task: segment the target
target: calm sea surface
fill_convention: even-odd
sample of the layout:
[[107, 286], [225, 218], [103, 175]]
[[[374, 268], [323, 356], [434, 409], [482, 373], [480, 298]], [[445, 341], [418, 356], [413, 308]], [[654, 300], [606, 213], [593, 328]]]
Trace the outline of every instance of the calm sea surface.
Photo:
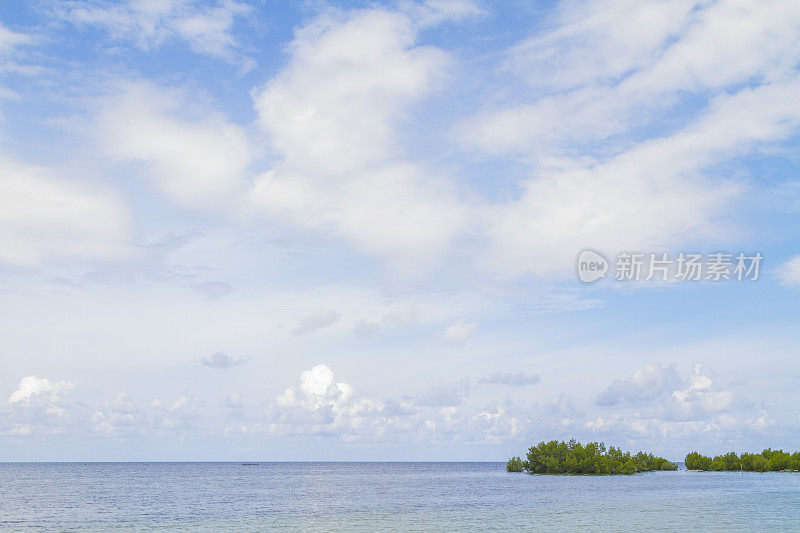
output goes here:
[[262, 463], [256, 466], [227, 463], [81, 463], [7, 464], [0, 464], [0, 531], [82, 530], [257, 531], [270, 530], [337, 531], [572, 530], [577, 528], [626, 531], [637, 530], [800, 531], [800, 474], [662, 472], [618, 477], [538, 476], [505, 473], [503, 463]]

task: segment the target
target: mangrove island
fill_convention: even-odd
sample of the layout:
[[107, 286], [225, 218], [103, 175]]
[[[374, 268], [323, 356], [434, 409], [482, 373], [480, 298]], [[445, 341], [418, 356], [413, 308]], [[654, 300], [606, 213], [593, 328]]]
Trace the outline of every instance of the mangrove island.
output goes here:
[[697, 452], [690, 452], [685, 459], [685, 465], [688, 470], [711, 471], [746, 471], [750, 472], [787, 471], [800, 471], [800, 452], [790, 453], [779, 450], [766, 449], [759, 453], [742, 453], [740, 457], [734, 452], [712, 457], [702, 455]]
[[607, 451], [604, 443], [593, 442], [583, 445], [573, 439], [568, 442], [559, 441], [542, 442], [530, 448], [525, 460], [515, 456], [508, 460], [506, 467], [509, 472], [526, 472], [532, 474], [614, 475], [630, 475], [641, 472], [677, 470], [677, 465], [663, 458], [644, 452], [632, 454], [611, 446]]

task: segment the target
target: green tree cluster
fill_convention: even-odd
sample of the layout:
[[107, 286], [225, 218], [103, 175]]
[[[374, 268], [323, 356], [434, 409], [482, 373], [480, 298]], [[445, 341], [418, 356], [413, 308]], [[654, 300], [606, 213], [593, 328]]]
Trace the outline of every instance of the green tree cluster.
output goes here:
[[632, 454], [613, 447], [606, 448], [604, 443], [590, 442], [584, 446], [573, 439], [568, 442], [553, 441], [540, 443], [530, 448], [525, 461], [516, 456], [507, 462], [507, 471], [512, 472], [525, 471], [532, 474], [572, 474], [603, 475], [630, 474], [659, 470], [676, 470], [677, 466], [666, 459], [642, 452]]
[[506, 467], [508, 472], [522, 472], [524, 469], [524, 463], [520, 457], [513, 457], [508, 460]]
[[685, 461], [686, 468], [690, 470], [719, 471], [751, 471], [760, 472], [790, 470], [800, 470], [800, 452], [790, 453], [779, 450], [766, 449], [759, 453], [744, 453], [740, 456], [733, 452], [712, 457], [702, 455], [697, 452], [692, 452], [687, 455]]

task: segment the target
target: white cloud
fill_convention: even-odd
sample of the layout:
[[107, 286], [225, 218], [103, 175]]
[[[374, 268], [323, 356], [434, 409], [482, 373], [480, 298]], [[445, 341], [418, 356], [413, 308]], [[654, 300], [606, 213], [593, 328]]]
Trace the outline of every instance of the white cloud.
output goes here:
[[227, 369], [235, 366], [239, 366], [247, 363], [252, 359], [249, 357], [233, 357], [221, 352], [217, 352], [210, 356], [201, 358], [200, 362], [202, 366], [221, 369]]
[[468, 323], [458, 322], [447, 327], [443, 333], [445, 340], [452, 343], [459, 344], [465, 342], [478, 328], [478, 323]]
[[276, 398], [267, 411], [271, 430], [275, 434], [314, 433], [333, 433], [343, 435], [353, 435], [374, 429], [373, 425], [382, 407], [382, 403], [374, 400], [357, 398], [354, 388], [346, 382], [336, 382], [331, 368], [323, 363], [301, 373], [299, 386], [291, 386]]
[[777, 272], [779, 278], [784, 285], [791, 286], [800, 286], [800, 254], [799, 256], [795, 256], [786, 261], [778, 267]]
[[728, 158], [740, 156], [762, 143], [777, 141], [790, 135], [800, 122], [800, 105], [789, 97], [800, 90], [799, 78], [790, 82], [763, 86], [716, 98], [707, 111], [682, 130], [669, 136], [641, 142], [609, 160], [588, 165], [573, 162], [557, 168], [541, 169], [537, 177], [526, 182], [520, 200], [495, 209], [489, 232], [495, 246], [489, 264], [505, 273], [571, 276], [575, 253], [588, 246], [614, 253], [621, 250], [669, 250], [688, 242], [727, 241], [733, 239], [738, 228], [727, 218], [729, 206], [745, 189], [734, 181], [706, 175], [707, 168]]
[[129, 394], [124, 393], [120, 393], [111, 401], [106, 403], [102, 409], [95, 412], [91, 417], [90, 422], [93, 431], [103, 433], [111, 434], [129, 431], [135, 433], [143, 431], [146, 420], [142, 415], [143, 410], [135, 403]]
[[[529, 404], [508, 399], [485, 402], [482, 406], [470, 405], [469, 379], [436, 382], [419, 394], [387, 399], [379, 399], [361, 394], [350, 383], [337, 379], [329, 365], [319, 364], [301, 373], [298, 383], [287, 388], [258, 413], [245, 403], [241, 394], [229, 394], [222, 399], [222, 418], [209, 417], [209, 411], [190, 396], [181, 396], [168, 405], [154, 399], [149, 406], [140, 406], [131, 395], [123, 393], [97, 407], [67, 402], [61, 396], [73, 386], [66, 382], [54, 382], [33, 376], [23, 379], [4, 411], [0, 410], [0, 430], [7, 434], [24, 435], [92, 431], [110, 436], [139, 436], [144, 439], [198, 437], [206, 439], [216, 436], [232, 439], [273, 436], [310, 435], [342, 441], [409, 443], [491, 444], [517, 442], [527, 446], [538, 438], [591, 438], [592, 433], [601, 433], [618, 442], [695, 438], [701, 435], [731, 436], [744, 434], [762, 435], [781, 426], [765, 409], [734, 401], [731, 392], [717, 389], [708, 374], [699, 367], [673, 389], [646, 400], [638, 393], [634, 403], [619, 403], [614, 409], [584, 413], [566, 393]], [[664, 367], [645, 369], [629, 382], [645, 388]], [[664, 379], [655, 379], [657, 388]]]
[[672, 391], [672, 402], [668, 404], [669, 416], [675, 419], [681, 419], [690, 420], [727, 410], [734, 405], [734, 397], [732, 391], [722, 390], [714, 390], [712, 381], [708, 376], [703, 374], [702, 366], [698, 364], [689, 379], [688, 385], [680, 390]]
[[244, 398], [242, 394], [238, 393], [229, 393], [226, 397], [224, 402], [225, 406], [231, 409], [241, 409], [244, 405]]
[[798, 5], [778, 1], [749, 4], [731, 0], [710, 3], [694, 1], [638, 2], [623, 0], [561, 2], [545, 29], [509, 51], [505, 73], [512, 73], [511, 84], [521, 80], [532, 88], [525, 92], [513, 91], [507, 100], [500, 98], [458, 127], [458, 136], [470, 146], [477, 146], [489, 154], [516, 154], [531, 166], [531, 177], [522, 183], [519, 200], [490, 207], [487, 233], [492, 243], [485, 262], [504, 275], [569, 276], [576, 251], [589, 246], [613, 253], [625, 249], [672, 249], [678, 245], [728, 242], [744, 233], [727, 218], [747, 187], [712, 170], [715, 165], [750, 154], [755, 149], [792, 137], [800, 124], [800, 107], [792, 96], [800, 90], [797, 68], [800, 50], [796, 37], [800, 22]]
[[34, 266], [48, 262], [66, 260], [103, 260], [129, 258], [133, 256], [132, 231], [127, 206], [114, 195], [101, 188], [91, 189], [69, 180], [56, 178], [52, 171], [18, 162], [0, 156], [0, 263], [22, 266]]
[[[128, 393], [120, 393], [111, 402], [106, 402], [88, 418], [88, 424], [92, 431], [112, 435], [137, 435], [142, 436], [151, 435], [178, 434], [182, 436], [186, 436], [197, 430], [208, 432], [210, 428], [199, 425], [203, 416], [200, 404], [190, 397], [180, 395], [171, 405], [164, 405], [160, 400], [154, 399], [148, 406], [140, 406]], [[72, 429], [80, 429], [82, 425], [77, 425]]]
[[614, 408], [618, 411], [625, 410], [634, 413], [637, 419], [649, 419], [667, 422], [693, 422], [717, 420], [736, 406], [739, 411], [745, 412], [751, 407], [745, 402], [737, 402], [732, 391], [719, 389], [700, 364], [695, 365], [693, 372], [685, 379], [679, 374], [675, 365], [665, 366], [649, 364], [623, 380], [617, 380], [602, 393], [597, 396], [596, 403], [604, 407]]
[[470, 392], [470, 384], [468, 378], [463, 378], [455, 381], [438, 381], [431, 384], [425, 392], [416, 396], [414, 403], [419, 406], [428, 407], [447, 407], [458, 406], [464, 403], [469, 396]]
[[[43, 72], [45, 70], [40, 66], [27, 63], [23, 61], [26, 56], [23, 52], [23, 47], [29, 45], [37, 44], [39, 40], [34, 34], [14, 31], [10, 29], [0, 22], [0, 73], [8, 73], [26, 75], [35, 75]], [[14, 91], [4, 86], [0, 85], [0, 99], [18, 99], [19, 95]]]
[[239, 64], [248, 70], [254, 66], [253, 60], [243, 55], [233, 33], [235, 18], [247, 15], [253, 8], [247, 4], [230, 0], [223, 0], [207, 6], [192, 0], [127, 0], [123, 2], [91, 1], [74, 0], [59, 3], [55, 10], [56, 14], [79, 27], [99, 27], [104, 29], [113, 40], [132, 40], [137, 47], [146, 50], [156, 49], [172, 40], [185, 41], [196, 53], [205, 54]]
[[289, 387], [268, 406], [267, 414], [271, 433], [279, 435], [302, 434], [328, 435], [339, 439], [398, 442], [499, 442], [517, 436], [526, 426], [529, 415], [523, 407], [509, 402], [491, 402], [480, 410], [463, 404], [469, 393], [469, 383], [466, 378], [452, 382], [435, 382], [421, 394], [385, 400], [379, 400], [359, 395], [351, 384], [336, 380], [329, 366], [321, 364], [301, 373], [299, 386]]
[[[562, 2], [558, 4], [551, 29], [527, 39], [510, 50], [508, 67], [520, 73], [534, 86], [564, 90], [588, 84], [611, 81], [652, 62], [655, 53], [663, 49], [668, 39], [675, 38], [686, 26], [696, 2], [692, 0], [680, 0], [672, 2], [642, 2], [634, 0], [602, 0], [587, 2]], [[548, 73], [544, 77], [537, 73]]]
[[75, 388], [75, 384], [67, 381], [53, 381], [32, 375], [21, 379], [16, 389], [9, 396], [6, 409], [0, 409], [0, 428], [4, 433], [19, 435], [56, 434], [65, 432], [80, 420], [80, 408], [64, 399], [61, 395]]
[[656, 364], [647, 364], [644, 368], [637, 370], [628, 378], [616, 381], [595, 399], [598, 405], [605, 406], [612, 406], [624, 403], [629, 404], [638, 404], [656, 399], [670, 394], [682, 385], [683, 381], [678, 373], [676, 366], [672, 365], [664, 367]]
[[471, 421], [476, 427], [478, 431], [485, 439], [488, 443], [495, 443], [507, 442], [514, 439], [525, 430], [527, 425], [525, 420], [520, 417], [520, 413], [515, 408], [515, 406], [507, 402], [497, 402], [482, 411], [481, 411], [474, 416]]
[[787, 431], [787, 427], [774, 418], [763, 403], [753, 402], [717, 384], [712, 372], [705, 371], [699, 363], [686, 375], [679, 374], [674, 365], [666, 366], [649, 364], [623, 380], [616, 381], [597, 398], [600, 410], [595, 409], [585, 417], [569, 416], [574, 419], [584, 419], [580, 425], [590, 432], [603, 434], [605, 440], [646, 447], [654, 446], [671, 449], [675, 459], [700, 443], [712, 449], [719, 449], [725, 442], [734, 445], [748, 439], [758, 443], [766, 436], [775, 436]]
[[7, 53], [22, 45], [34, 43], [34, 40], [31, 35], [24, 33], [16, 32], [11, 30], [1, 23], [0, 24], [0, 53]]
[[413, 270], [437, 256], [463, 223], [463, 209], [458, 204], [453, 190], [431, 171], [405, 160], [395, 134], [409, 104], [429, 94], [441, 79], [450, 59], [440, 49], [415, 45], [418, 28], [406, 12], [371, 9], [346, 12], [328, 11], [297, 31], [288, 49], [291, 58], [286, 68], [253, 95], [261, 127], [269, 134], [272, 146], [283, 159], [274, 169], [256, 178], [252, 200], [272, 214], [286, 217], [302, 227], [331, 232], [350, 241], [363, 250], [390, 258]]
[[[559, 3], [552, 29], [536, 35], [510, 50], [508, 67], [534, 86], [533, 101], [485, 110], [463, 130], [469, 140], [491, 151], [524, 151], [564, 153], [570, 142], [604, 139], [665, 118], [661, 113], [665, 111], [680, 116], [675, 107], [686, 94], [698, 94], [705, 97], [729, 85], [754, 81], [768, 84], [796, 77], [795, 65], [800, 53], [795, 37], [800, 21], [800, 12], [796, 5], [778, 1], [747, 4], [733, 0], [710, 3], [681, 0], [674, 2], [638, 2], [627, 0], [594, 0]], [[578, 152], [587, 153], [587, 146], [581, 144]], [[618, 143], [606, 143], [609, 148], [616, 149]], [[589, 144], [594, 151], [603, 148]]]
[[113, 87], [110, 95], [93, 102], [96, 138], [102, 150], [110, 156], [122, 161], [138, 161], [148, 165], [154, 185], [182, 204], [213, 210], [220, 210], [230, 206], [245, 189], [244, 172], [251, 162], [253, 154], [250, 143], [242, 128], [229, 122], [226, 118], [203, 105], [192, 101], [187, 93], [142, 82], [119, 82]]
[[408, 13], [421, 27], [434, 26], [446, 21], [458, 21], [463, 19], [475, 17], [484, 13], [484, 12], [477, 3], [470, 0], [429, 0], [422, 2], [413, 2], [405, 1], [400, 4], [404, 12]]
[[272, 137], [274, 146], [281, 152], [287, 164], [296, 169], [320, 170], [335, 175], [360, 169], [371, 164], [379, 163], [398, 152], [391, 123], [399, 118], [406, 104], [427, 93], [447, 61], [445, 54], [436, 48], [414, 46], [417, 30], [407, 16], [401, 13], [375, 9], [344, 14], [333, 12], [323, 15], [299, 30], [289, 48], [290, 64], [254, 96], [261, 124]]
[[417, 324], [420, 318], [420, 313], [412, 307], [407, 307], [397, 312], [385, 314], [379, 320], [367, 319], [360, 319], [353, 324], [353, 333], [358, 336], [367, 337], [391, 331], [399, 331], [410, 328]]
[[601, 430], [607, 426], [606, 421], [601, 417], [597, 417], [596, 419], [586, 422], [585, 426], [589, 429], [595, 431]]
[[58, 401], [60, 393], [74, 388], [74, 384], [64, 381], [52, 382], [46, 378], [41, 378], [32, 375], [21, 379], [16, 390], [9, 396], [8, 403], [12, 405], [21, 402], [29, 402], [33, 399], [43, 397], [52, 402]]
[[151, 404], [155, 427], [170, 430], [189, 430], [197, 428], [201, 417], [202, 417], [199, 404], [192, 398], [184, 396], [179, 396], [173, 403], [168, 406], [164, 406], [160, 401], [156, 400]]

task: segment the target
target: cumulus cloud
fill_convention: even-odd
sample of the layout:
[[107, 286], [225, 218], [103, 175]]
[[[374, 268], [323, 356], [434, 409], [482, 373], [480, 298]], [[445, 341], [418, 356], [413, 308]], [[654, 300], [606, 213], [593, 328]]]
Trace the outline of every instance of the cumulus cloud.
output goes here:
[[69, 382], [64, 381], [52, 382], [46, 378], [41, 378], [33, 375], [21, 379], [16, 390], [9, 396], [8, 403], [13, 404], [30, 402], [40, 398], [45, 398], [51, 402], [57, 402], [60, 394], [65, 391], [74, 388], [74, 384]]
[[696, 364], [691, 374], [685, 378], [679, 374], [675, 365], [665, 366], [649, 364], [626, 379], [618, 380], [597, 396], [596, 403], [601, 406], [631, 409], [640, 418], [650, 418], [665, 421], [694, 421], [711, 420], [724, 414], [736, 405], [744, 411], [752, 408], [742, 401], [737, 403], [732, 391], [716, 387], [712, 379], [703, 369], [702, 365]]
[[169, 430], [189, 430], [197, 428], [202, 417], [200, 406], [193, 398], [185, 396], [180, 396], [175, 401], [168, 405], [164, 405], [160, 400], [156, 399], [151, 402], [150, 407], [154, 427]]
[[270, 136], [272, 146], [283, 159], [279, 165], [257, 178], [251, 200], [269, 213], [287, 218], [304, 228], [326, 231], [345, 238], [363, 250], [394, 259], [412, 270], [437, 255], [464, 223], [463, 212], [453, 191], [436, 175], [405, 159], [396, 137], [398, 124], [409, 104], [430, 93], [441, 79], [450, 59], [441, 49], [415, 44], [419, 28], [407, 12], [376, 9], [326, 12], [298, 30], [288, 48], [289, 64], [253, 95], [260, 125]]
[[231, 409], [241, 409], [244, 405], [244, 399], [242, 394], [238, 393], [232, 393], [227, 395], [224, 402], [225, 406]]
[[152, 183], [179, 203], [192, 207], [215, 210], [235, 201], [245, 188], [244, 174], [253, 157], [250, 142], [243, 129], [207, 107], [192, 101], [185, 92], [144, 82], [120, 81], [111, 86], [107, 95], [92, 102], [92, 112], [97, 142], [102, 150], [114, 159], [127, 162], [137, 161], [147, 165]]
[[[73, 385], [32, 376], [23, 379], [0, 414], [0, 433], [19, 435], [92, 431], [110, 436], [139, 436], [143, 438], [202, 436], [206, 438], [214, 435], [231, 439], [271, 435], [275, 436], [308, 435], [345, 441], [408, 443], [529, 443], [540, 438], [595, 438], [594, 433], [620, 441], [663, 442], [663, 438], [688, 439], [703, 435], [762, 435], [780, 425], [765, 409], [738, 401], [729, 391], [716, 387], [708, 374], [699, 366], [675, 387], [660, 384], [672, 382], [657, 376], [670, 374], [671, 367], [652, 366], [635, 373], [635, 377], [613, 384], [624, 401], [585, 413], [568, 393], [529, 403], [506, 399], [471, 405], [469, 380], [437, 381], [419, 393], [381, 399], [359, 393], [354, 385], [337, 378], [330, 366], [321, 363], [301, 373], [298, 382], [273, 398], [262, 411], [247, 406], [241, 394], [232, 393], [223, 398], [224, 417], [214, 421], [202, 404], [186, 394], [167, 404], [157, 399], [142, 406], [130, 394], [122, 393], [95, 407], [65, 400], [64, 396]], [[647, 401], [641, 392], [631, 393], [631, 389], [651, 382], [666, 392]], [[517, 374], [499, 374], [499, 378], [512, 384], [521, 382]]]
[[270, 430], [273, 434], [308, 434], [323, 435], [346, 440], [356, 440], [402, 442], [498, 442], [513, 438], [529, 427], [531, 414], [524, 406], [507, 401], [490, 403], [481, 408], [468, 407], [463, 404], [469, 393], [469, 383], [467, 379], [450, 382], [436, 382], [418, 395], [380, 400], [360, 395], [351, 384], [336, 380], [330, 367], [323, 363], [301, 373], [299, 385], [288, 388], [268, 406], [267, 413]]
[[290, 387], [277, 397], [267, 410], [271, 432], [279, 434], [306, 433], [336, 433], [344, 435], [358, 434], [375, 423], [383, 404], [374, 400], [357, 398], [354, 388], [349, 383], [336, 381], [332, 369], [323, 363], [301, 373], [299, 385]]
[[143, 424], [146, 422], [142, 415], [143, 410], [137, 405], [129, 394], [125, 393], [120, 393], [111, 402], [106, 402], [102, 409], [94, 412], [90, 420], [93, 431], [108, 434], [128, 432], [137, 433], [144, 430]]
[[306, 335], [314, 332], [336, 323], [340, 317], [340, 313], [334, 309], [322, 309], [314, 313], [301, 317], [298, 321], [293, 331], [295, 335]]
[[228, 355], [223, 352], [217, 352], [210, 356], [201, 358], [200, 362], [202, 366], [211, 367], [209, 368], [225, 369], [246, 364], [253, 358], [249, 357], [233, 357]]
[[640, 447], [657, 446], [672, 449], [676, 459], [699, 442], [715, 443], [729, 442], [732, 446], [746, 438], [757, 441], [767, 435], [776, 435], [786, 431], [786, 427], [776, 420], [762, 404], [750, 401], [715, 383], [714, 375], [698, 364], [687, 375], [677, 371], [675, 365], [665, 366], [649, 364], [624, 380], [617, 380], [596, 398], [601, 410], [594, 409], [588, 416], [575, 418], [589, 438], [597, 438], [598, 433], [604, 439], [619, 442], [638, 442]]
[[254, 66], [253, 60], [242, 54], [233, 32], [234, 20], [244, 17], [253, 10], [247, 3], [225, 0], [208, 4], [192, 0], [166, 0], [155, 2], [128, 0], [121, 2], [71, 0], [66, 2], [59, 2], [54, 9], [55, 14], [80, 28], [95, 27], [104, 29], [112, 40], [131, 41], [142, 50], [154, 50], [171, 41], [183, 41], [195, 52], [220, 58], [238, 64], [247, 70]]
[[489, 384], [497, 384], [515, 386], [523, 386], [536, 384], [541, 381], [541, 377], [537, 374], [530, 374], [521, 371], [516, 373], [508, 372], [497, 372], [482, 378], [478, 382]]
[[800, 254], [789, 259], [780, 265], [777, 270], [777, 274], [779, 278], [784, 285], [797, 287], [800, 286]]
[[170, 404], [166, 405], [159, 399], [154, 399], [147, 405], [140, 405], [128, 393], [120, 393], [112, 401], [106, 402], [98, 409], [94, 411], [88, 420], [91, 431], [112, 435], [135, 435], [144, 436], [160, 434], [173, 434], [177, 432], [183, 436], [201, 428], [200, 422], [203, 417], [200, 404], [190, 397], [180, 396]]
[[612, 406], [622, 404], [638, 404], [656, 399], [670, 394], [681, 386], [683, 381], [679, 374], [675, 365], [663, 366], [656, 364], [647, 364], [644, 368], [638, 370], [628, 378], [621, 380], [617, 380], [596, 398], [596, 404], [603, 406]]
[[726, 390], [716, 390], [710, 377], [704, 374], [702, 365], [697, 364], [693, 373], [683, 388], [672, 392], [671, 401], [668, 405], [668, 416], [674, 419], [685, 419], [690, 420], [700, 418], [727, 410], [733, 406], [734, 400], [733, 392]]
[[284, 70], [256, 94], [255, 102], [261, 124], [273, 136], [273, 142], [293, 168], [326, 171], [337, 176], [384, 160], [398, 152], [390, 125], [402, 112], [404, 104], [429, 91], [437, 73], [447, 61], [444, 52], [435, 48], [415, 47], [416, 29], [406, 14], [379, 9], [362, 11], [325, 13], [299, 30], [289, 48], [290, 62]]
[[75, 384], [67, 381], [53, 381], [49, 379], [31, 375], [21, 379], [16, 389], [10, 394], [5, 411], [0, 413], [0, 429], [9, 434], [24, 435], [30, 435], [44, 433], [62, 433], [74, 425], [80, 416], [80, 409], [62, 397], [65, 393], [75, 388]]

